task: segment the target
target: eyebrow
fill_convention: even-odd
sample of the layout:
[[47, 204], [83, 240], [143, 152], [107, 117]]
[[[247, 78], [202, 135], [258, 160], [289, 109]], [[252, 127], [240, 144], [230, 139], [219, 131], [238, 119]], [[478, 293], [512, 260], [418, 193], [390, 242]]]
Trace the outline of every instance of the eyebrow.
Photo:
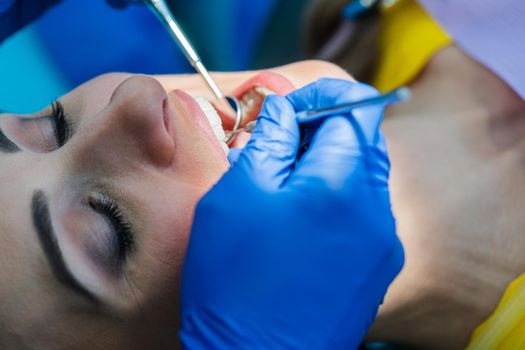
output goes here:
[[96, 305], [102, 304], [100, 300], [75, 278], [67, 266], [65, 262], [52, 225], [48, 201], [43, 191], [38, 190], [33, 193], [32, 200], [32, 214], [33, 224], [37, 233], [40, 243], [48, 262], [55, 277], [62, 285], [78, 294]]

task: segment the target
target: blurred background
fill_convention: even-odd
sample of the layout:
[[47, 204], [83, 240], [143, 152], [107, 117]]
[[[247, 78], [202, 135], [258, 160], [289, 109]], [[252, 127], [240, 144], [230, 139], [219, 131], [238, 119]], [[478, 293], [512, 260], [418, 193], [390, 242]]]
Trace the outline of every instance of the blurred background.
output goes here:
[[[103, 73], [119, 71], [150, 74], [183, 73], [193, 71], [160, 23], [146, 7], [137, 5], [118, 10], [108, 6], [105, 0], [64, 0], [38, 20], [4, 42], [0, 47], [0, 109], [21, 113], [32, 112], [41, 108], [83, 82]], [[275, 66], [300, 59], [299, 36], [302, 14], [308, 1], [298, 0], [279, 1], [275, 0], [242, 1], [236, 0], [196, 0], [190, 1], [172, 0], [174, 13], [186, 33], [190, 38], [206, 66], [211, 70], [232, 71]]]

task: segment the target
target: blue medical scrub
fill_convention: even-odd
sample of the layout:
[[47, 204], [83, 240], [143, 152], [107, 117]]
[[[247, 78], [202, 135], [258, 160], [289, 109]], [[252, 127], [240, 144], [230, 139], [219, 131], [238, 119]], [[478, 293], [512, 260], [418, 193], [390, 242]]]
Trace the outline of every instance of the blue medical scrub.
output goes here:
[[[130, 6], [123, 10], [112, 9], [103, 1], [65, 0], [62, 4], [38, 22], [37, 27], [39, 35], [44, 45], [74, 86], [105, 72], [120, 71], [154, 74], [192, 72], [191, 68], [160, 23], [145, 6]], [[247, 68], [255, 45], [276, 0], [245, 1], [241, 0], [201, 0], [185, 1], [175, 0], [173, 6], [175, 14], [185, 31], [191, 39], [206, 65], [212, 70], [242, 70]]]
[[[30, 28], [10, 39], [9, 48], [0, 46], [0, 64], [3, 71], [1, 86], [0, 108], [20, 112], [30, 112], [43, 107], [56, 98], [89, 79], [104, 73], [119, 71], [138, 73], [157, 74], [193, 72], [178, 48], [158, 21], [145, 6], [131, 6], [123, 10], [117, 10], [108, 6], [104, 0], [65, 0], [49, 11]], [[173, 0], [173, 8], [179, 22], [193, 42], [204, 62], [211, 70], [233, 71], [251, 68], [254, 56], [270, 19], [277, 7], [284, 4], [276, 0], [195, 0], [191, 1]], [[272, 40], [279, 52], [286, 56], [284, 48], [291, 46], [286, 43], [280, 45]], [[287, 33], [282, 33], [277, 40], [281, 40]], [[290, 61], [297, 59], [288, 55]]]

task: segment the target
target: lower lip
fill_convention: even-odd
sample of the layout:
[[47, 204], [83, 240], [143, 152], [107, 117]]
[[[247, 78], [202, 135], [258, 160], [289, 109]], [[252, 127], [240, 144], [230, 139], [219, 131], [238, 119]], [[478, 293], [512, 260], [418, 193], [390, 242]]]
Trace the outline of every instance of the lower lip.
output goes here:
[[223, 159], [227, 159], [225, 153], [215, 135], [209, 123], [208, 119], [205, 115], [196, 101], [188, 94], [181, 90], [176, 89], [172, 91], [174, 98], [181, 102], [186, 109], [190, 117], [195, 123], [200, 130], [202, 130], [208, 140], [209, 140], [212, 147]]

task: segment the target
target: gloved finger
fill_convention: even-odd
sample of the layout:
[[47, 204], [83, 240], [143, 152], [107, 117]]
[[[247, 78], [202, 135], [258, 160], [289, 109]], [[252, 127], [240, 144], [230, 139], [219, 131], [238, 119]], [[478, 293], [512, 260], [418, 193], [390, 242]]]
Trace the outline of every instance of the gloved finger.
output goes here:
[[241, 170], [256, 183], [266, 189], [278, 190], [289, 175], [295, 164], [299, 142], [299, 130], [293, 107], [283, 96], [271, 95], [266, 98], [257, 121], [257, 125], [249, 142], [239, 156], [233, 168]]
[[237, 161], [239, 157], [243, 150], [242, 148], [233, 148], [229, 150], [228, 157], [227, 157], [230, 164], [230, 165], [234, 165]]
[[377, 181], [383, 186], [387, 184], [389, 168], [389, 162], [386, 152], [379, 147], [371, 144], [368, 133], [378, 140], [383, 139], [379, 130], [383, 107], [374, 107], [362, 111], [359, 115], [366, 123], [361, 123], [357, 117], [339, 116], [329, 118], [321, 126], [314, 137], [309, 148], [297, 166], [289, 181], [290, 186], [308, 183], [317, 180], [335, 190], [341, 190], [352, 179], [355, 172], [367, 167], [363, 173], [371, 180]]
[[8, 9], [14, 4], [15, 0], [0, 0], [0, 14], [4, 12]]
[[[323, 78], [289, 94], [287, 98], [292, 104], [297, 112], [305, 110], [324, 108], [346, 103], [352, 102], [379, 95], [378, 91], [374, 88], [366, 84], [353, 82], [346, 80], [327, 78]], [[369, 144], [376, 144], [379, 140], [376, 126], [377, 122], [377, 118], [369, 118], [369, 113], [374, 107], [357, 109], [352, 113], [353, 117], [357, 120]], [[378, 116], [382, 118], [382, 114]]]
[[351, 86], [357, 83], [346, 80], [327, 78], [322, 78], [299, 89], [294, 91], [287, 95], [287, 98], [294, 107], [297, 112], [306, 110], [315, 109], [332, 106], [336, 104], [337, 98], [347, 90], [351, 89]]

